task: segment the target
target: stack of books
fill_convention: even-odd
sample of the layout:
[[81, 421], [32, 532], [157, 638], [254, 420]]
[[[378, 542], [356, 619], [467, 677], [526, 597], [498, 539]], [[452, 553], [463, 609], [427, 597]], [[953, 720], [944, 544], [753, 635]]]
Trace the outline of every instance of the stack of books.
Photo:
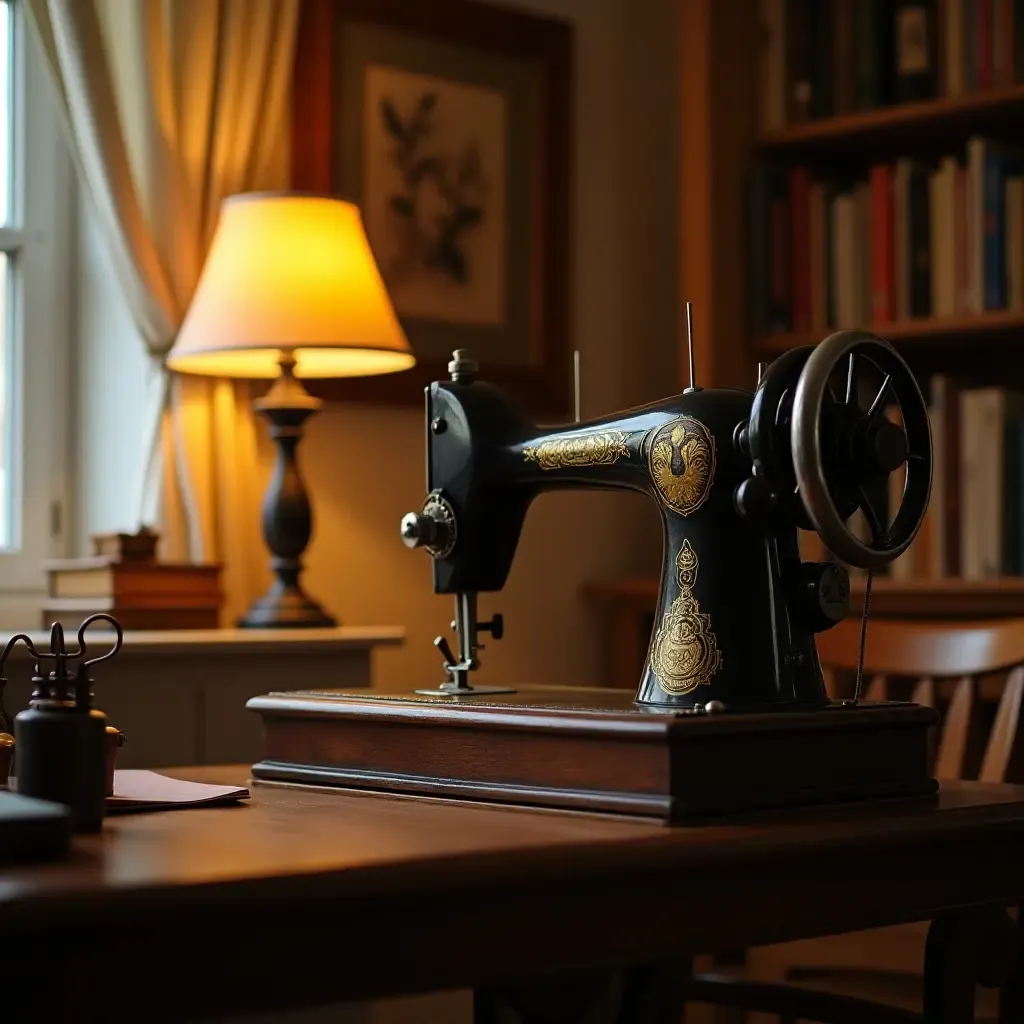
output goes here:
[[66, 630], [74, 630], [90, 615], [104, 611], [117, 619], [125, 630], [217, 629], [223, 597], [220, 582], [221, 566], [171, 562], [121, 560], [117, 555], [98, 555], [84, 558], [52, 560], [44, 564], [49, 584], [43, 610], [43, 629], [59, 620]]

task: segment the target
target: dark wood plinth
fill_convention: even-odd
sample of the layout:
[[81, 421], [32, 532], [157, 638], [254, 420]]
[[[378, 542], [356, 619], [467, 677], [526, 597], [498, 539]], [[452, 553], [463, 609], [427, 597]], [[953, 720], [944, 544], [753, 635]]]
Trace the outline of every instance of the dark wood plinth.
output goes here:
[[788, 806], [931, 795], [938, 787], [929, 774], [927, 732], [937, 717], [932, 709], [901, 703], [706, 715], [636, 707], [631, 691], [537, 688], [500, 698], [447, 698], [320, 691], [273, 693], [250, 700], [247, 706], [262, 716], [266, 742], [264, 759], [251, 768], [255, 780], [613, 813], [676, 820]]

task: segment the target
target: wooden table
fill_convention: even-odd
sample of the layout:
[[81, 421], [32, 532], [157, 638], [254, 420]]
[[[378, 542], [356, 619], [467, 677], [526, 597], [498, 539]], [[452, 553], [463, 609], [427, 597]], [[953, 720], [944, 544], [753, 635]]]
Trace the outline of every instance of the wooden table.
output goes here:
[[[999, 957], [996, 944], [980, 958], [981, 926], [997, 920], [971, 908], [1024, 903], [1024, 787], [947, 786], [935, 802], [800, 812], [704, 826], [671, 828], [612, 819], [269, 787], [254, 787], [252, 804], [109, 819], [102, 835], [78, 838], [70, 862], [0, 870], [0, 983], [4, 1020], [92, 1019], [97, 1003], [113, 1013], [104, 1019], [174, 1020], [458, 988], [477, 989], [477, 1019], [488, 1022], [501, 990], [585, 972], [558, 989], [563, 997], [585, 985], [602, 986], [621, 968], [636, 997], [651, 1000], [643, 1017], [635, 1004], [621, 1020], [678, 1021], [679, 998], [672, 969], [697, 954], [905, 921], [938, 918], [929, 952], [932, 1022], [962, 1022], [966, 985]], [[246, 779], [247, 768], [181, 769], [182, 777], [236, 783]]]

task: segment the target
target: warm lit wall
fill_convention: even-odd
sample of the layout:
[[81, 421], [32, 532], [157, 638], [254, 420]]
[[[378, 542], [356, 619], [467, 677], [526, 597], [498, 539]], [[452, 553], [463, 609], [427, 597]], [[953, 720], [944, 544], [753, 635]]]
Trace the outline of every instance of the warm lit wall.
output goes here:
[[[535, 0], [522, 6], [573, 19], [577, 28], [575, 228], [575, 341], [582, 353], [582, 416], [596, 415], [663, 396], [674, 384], [678, 307], [676, 249], [676, 117], [673, 13], [671, 0]], [[378, 655], [379, 684], [396, 688], [439, 680], [440, 660], [430, 641], [451, 619], [450, 599], [432, 596], [428, 556], [404, 549], [397, 534], [401, 515], [418, 508], [424, 494], [423, 406], [397, 411], [347, 406], [330, 407], [313, 425], [305, 444], [305, 468], [315, 489], [319, 524], [309, 559], [308, 584], [346, 623], [401, 622], [409, 630], [406, 648]], [[578, 598], [578, 587], [587, 578], [651, 570], [660, 556], [660, 522], [645, 497], [625, 494], [563, 492], [541, 496], [529, 514], [508, 587], [501, 593], [480, 599], [484, 616], [500, 610], [506, 617], [506, 638], [484, 651], [482, 678], [546, 683], [593, 683], [598, 677], [603, 648], [599, 618]]]
[[[582, 352], [582, 411], [585, 418], [661, 397], [674, 388], [679, 310], [677, 250], [677, 80], [674, 0], [532, 0], [519, 6], [574, 20], [577, 30], [575, 230], [575, 343]], [[430, 642], [452, 617], [448, 600], [432, 596], [427, 556], [404, 549], [397, 536], [400, 517], [421, 504], [424, 488], [422, 408], [386, 409], [349, 405], [328, 407], [311, 424], [301, 457], [314, 498], [318, 527], [307, 558], [307, 587], [347, 624], [399, 623], [409, 630], [405, 649], [379, 654], [377, 680], [390, 689], [439, 680], [439, 659]], [[563, 493], [541, 497], [529, 516], [507, 590], [482, 600], [482, 613], [504, 612], [507, 636], [484, 652], [484, 678], [548, 683], [596, 681], [603, 649], [600, 619], [577, 596], [586, 578], [653, 570], [660, 555], [660, 526], [652, 506], [634, 494]], [[79, 245], [80, 372], [87, 396], [77, 413], [80, 496], [77, 529], [81, 550], [90, 532], [133, 526], [132, 479], [141, 456], [141, 386], [146, 364], [86, 212]]]

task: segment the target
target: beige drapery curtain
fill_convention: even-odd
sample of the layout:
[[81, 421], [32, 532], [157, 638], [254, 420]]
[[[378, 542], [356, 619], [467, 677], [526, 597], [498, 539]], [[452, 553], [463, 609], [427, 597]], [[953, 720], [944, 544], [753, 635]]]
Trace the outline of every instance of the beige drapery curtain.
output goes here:
[[[289, 97], [299, 0], [27, 0], [63, 109], [81, 181], [105, 235], [122, 290], [148, 352], [159, 365], [169, 350], [192, 297], [223, 199], [232, 193], [289, 186]], [[262, 588], [264, 578], [258, 520], [259, 489], [255, 428], [246, 384], [173, 376], [162, 370], [161, 395], [154, 402], [151, 439], [139, 483], [138, 525], [156, 519], [164, 538], [164, 557], [220, 562], [224, 565], [225, 621], [231, 622]]]

